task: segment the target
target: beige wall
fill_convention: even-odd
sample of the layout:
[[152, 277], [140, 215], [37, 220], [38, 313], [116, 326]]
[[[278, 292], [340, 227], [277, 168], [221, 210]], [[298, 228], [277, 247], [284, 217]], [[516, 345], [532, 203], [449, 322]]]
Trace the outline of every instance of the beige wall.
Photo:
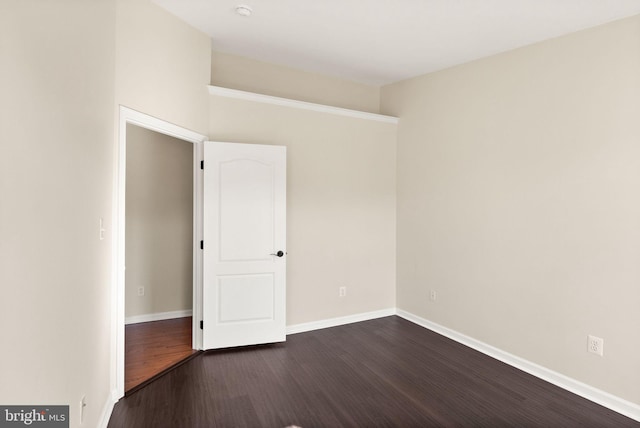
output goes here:
[[379, 87], [362, 84], [342, 79], [254, 60], [238, 56], [214, 51], [212, 55], [211, 70], [211, 84], [224, 87], [297, 100], [375, 113], [379, 113], [380, 95]]
[[[145, 0], [60, 1], [6, 0], [0, 2], [0, 195], [0, 283], [3, 294], [0, 304], [3, 350], [0, 354], [0, 403], [5, 404], [70, 404], [72, 428], [80, 425], [80, 398], [86, 395], [84, 426], [97, 426], [106, 403], [110, 400], [111, 326], [111, 221], [113, 194], [116, 105], [121, 104], [203, 133], [208, 130], [208, 101], [206, 87], [210, 78], [210, 39]], [[99, 240], [99, 219], [104, 218], [105, 240]]]
[[[193, 233], [193, 144], [133, 125], [127, 125], [126, 217], [126, 278], [125, 313], [126, 317], [192, 309]], [[144, 296], [138, 296], [138, 287], [144, 287]]]
[[[640, 17], [635, 17], [382, 88], [383, 112], [400, 115], [398, 138], [398, 307], [640, 405], [640, 343], [637, 339], [640, 328], [640, 264], [640, 165]], [[586, 352], [588, 333], [604, 338], [604, 358]], [[439, 293], [436, 302], [428, 301], [431, 288]]]
[[203, 134], [207, 132], [208, 110], [207, 86], [210, 79], [210, 38], [147, 0], [117, 0], [116, 43], [116, 103], [181, 126]]
[[[211, 97], [210, 137], [216, 141], [281, 145], [288, 147], [287, 193], [287, 325], [295, 324], [395, 307], [395, 141], [396, 125], [230, 99]], [[347, 286], [347, 297], [339, 298], [337, 292], [340, 286]]]
[[[0, 4], [0, 288], [0, 325], [2, 348], [0, 355], [0, 403], [5, 405], [44, 404], [70, 405], [70, 427], [80, 426], [80, 398], [86, 394], [85, 427], [96, 426], [110, 394], [110, 277], [111, 247], [110, 231], [112, 192], [115, 3], [110, 1], [59, 1], [3, 0]], [[108, 230], [106, 240], [99, 240], [99, 217], [103, 217]]]

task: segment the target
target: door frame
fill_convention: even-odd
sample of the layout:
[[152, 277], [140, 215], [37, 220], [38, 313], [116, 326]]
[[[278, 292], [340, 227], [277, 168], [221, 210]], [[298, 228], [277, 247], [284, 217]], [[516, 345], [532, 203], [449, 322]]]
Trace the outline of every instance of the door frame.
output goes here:
[[126, 132], [127, 124], [135, 125], [194, 144], [193, 195], [193, 305], [192, 345], [193, 349], [202, 349], [202, 331], [198, 328], [202, 313], [201, 297], [202, 287], [202, 253], [197, 251], [202, 234], [202, 176], [199, 165], [202, 158], [202, 143], [207, 140], [206, 136], [121, 105], [119, 111], [118, 141], [115, 162], [114, 187], [112, 220], [112, 244], [111, 333], [111, 394], [114, 402], [124, 396], [125, 318], [125, 212], [126, 190]]

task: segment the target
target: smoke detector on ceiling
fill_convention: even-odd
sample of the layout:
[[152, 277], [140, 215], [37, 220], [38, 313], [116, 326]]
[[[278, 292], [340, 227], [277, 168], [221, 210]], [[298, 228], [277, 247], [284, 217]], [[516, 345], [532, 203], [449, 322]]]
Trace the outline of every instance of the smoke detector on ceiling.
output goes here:
[[236, 6], [235, 10], [237, 14], [242, 16], [247, 17], [251, 15], [253, 11], [251, 7], [243, 4]]

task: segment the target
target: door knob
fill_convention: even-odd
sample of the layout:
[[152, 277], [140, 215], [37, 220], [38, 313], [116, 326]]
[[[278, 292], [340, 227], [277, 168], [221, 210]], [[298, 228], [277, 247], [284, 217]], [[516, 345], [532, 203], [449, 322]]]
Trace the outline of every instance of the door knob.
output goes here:
[[277, 253], [273, 253], [269, 254], [271, 255], [279, 257], [283, 257], [284, 254], [286, 254], [282, 251], [278, 251]]

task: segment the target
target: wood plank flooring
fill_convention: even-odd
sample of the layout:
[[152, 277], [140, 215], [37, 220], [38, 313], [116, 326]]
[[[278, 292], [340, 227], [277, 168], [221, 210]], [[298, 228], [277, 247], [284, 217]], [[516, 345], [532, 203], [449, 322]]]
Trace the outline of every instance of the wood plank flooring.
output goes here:
[[295, 425], [305, 428], [322, 427], [602, 427], [640, 427], [639, 423], [559, 388], [396, 316], [288, 336], [287, 343], [208, 352], [201, 354], [116, 404], [109, 424], [110, 428], [179, 427], [283, 427]]
[[195, 352], [192, 348], [192, 317], [133, 324], [125, 326], [125, 391], [130, 394], [135, 388], [190, 356]]

